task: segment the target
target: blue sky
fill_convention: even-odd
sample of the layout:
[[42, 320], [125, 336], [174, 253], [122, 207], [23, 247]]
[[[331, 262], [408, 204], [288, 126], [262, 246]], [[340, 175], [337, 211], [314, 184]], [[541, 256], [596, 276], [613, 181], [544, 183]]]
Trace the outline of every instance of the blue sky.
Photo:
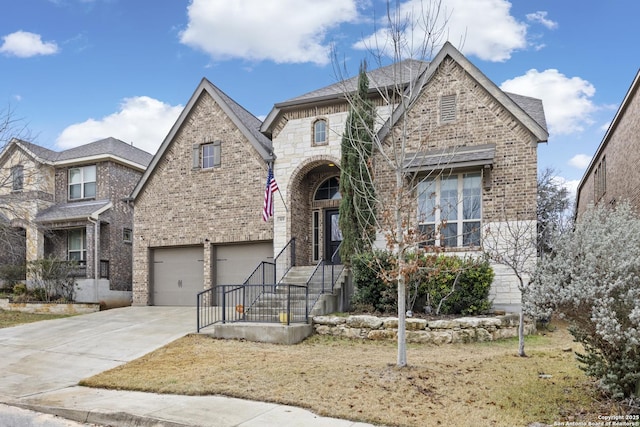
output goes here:
[[[0, 111], [9, 109], [28, 126], [31, 141], [58, 151], [111, 135], [154, 153], [199, 82], [204, 76], [258, 117], [264, 117], [274, 104], [337, 81], [329, 50], [332, 45], [351, 73], [356, 73], [359, 62], [370, 54], [360, 46], [384, 25], [385, 0], [11, 0], [3, 4], [0, 20]], [[576, 186], [640, 66], [638, 53], [640, 2], [633, 0], [587, 1], [579, 0], [441, 0], [448, 19], [447, 36], [483, 73], [506, 91], [542, 98], [550, 131], [549, 143], [539, 145], [539, 168], [554, 167], [570, 188]], [[407, 8], [418, 0], [400, 1], [401, 8]]]

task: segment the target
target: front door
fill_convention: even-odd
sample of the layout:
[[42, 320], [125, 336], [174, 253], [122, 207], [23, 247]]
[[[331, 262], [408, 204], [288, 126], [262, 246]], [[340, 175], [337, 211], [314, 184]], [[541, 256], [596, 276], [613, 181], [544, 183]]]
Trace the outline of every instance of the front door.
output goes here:
[[325, 210], [325, 221], [324, 225], [325, 233], [325, 254], [324, 258], [326, 263], [340, 264], [341, 262], [338, 249], [342, 240], [342, 234], [339, 225], [339, 212], [337, 209]]

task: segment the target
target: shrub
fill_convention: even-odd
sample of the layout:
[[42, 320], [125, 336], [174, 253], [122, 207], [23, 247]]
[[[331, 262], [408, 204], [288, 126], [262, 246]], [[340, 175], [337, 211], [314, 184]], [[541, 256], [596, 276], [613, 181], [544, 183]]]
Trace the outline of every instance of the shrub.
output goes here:
[[353, 278], [355, 291], [351, 301], [355, 310], [371, 311], [383, 313], [389, 313], [397, 311], [397, 293], [395, 287], [388, 285], [382, 277], [381, 271], [391, 269], [391, 253], [384, 251], [375, 251], [356, 255], [352, 259]]
[[413, 279], [420, 282], [418, 290], [419, 296], [424, 296], [427, 306], [436, 314], [452, 314], [473, 315], [483, 313], [490, 309], [489, 292], [494, 275], [488, 261], [471, 258], [463, 258], [451, 256], [426, 254], [422, 256], [421, 267], [417, 277]]
[[539, 318], [548, 317], [553, 311], [571, 322], [570, 330], [575, 340], [583, 344], [585, 352], [577, 355], [582, 369], [589, 375], [599, 379], [600, 386], [615, 399], [620, 399], [640, 396], [640, 220], [632, 211], [628, 204], [624, 203], [612, 210], [601, 207], [591, 208], [580, 217], [573, 231], [559, 237], [554, 243], [554, 252], [542, 260], [523, 296], [525, 311]]
[[[413, 310], [414, 301], [423, 302], [437, 314], [454, 314], [473, 315], [485, 312], [490, 308], [489, 293], [493, 277], [493, 271], [486, 260], [422, 253], [413, 253], [407, 258], [412, 267], [407, 278], [408, 300], [407, 309]], [[385, 282], [383, 272], [391, 270], [395, 264], [391, 253], [383, 251], [375, 251], [354, 257], [353, 268], [355, 290], [352, 302], [355, 309], [366, 309], [386, 313], [395, 313], [397, 309], [397, 292], [396, 287]]]
[[11, 288], [17, 283], [26, 279], [26, 268], [24, 264], [6, 264], [4, 265], [0, 265], [0, 280], [2, 280], [7, 288]]
[[77, 263], [57, 259], [53, 257], [49, 257], [30, 262], [27, 267], [32, 285], [34, 295], [38, 300], [47, 302], [59, 299], [66, 301], [71, 301], [75, 300], [76, 283], [72, 273], [77, 269]]

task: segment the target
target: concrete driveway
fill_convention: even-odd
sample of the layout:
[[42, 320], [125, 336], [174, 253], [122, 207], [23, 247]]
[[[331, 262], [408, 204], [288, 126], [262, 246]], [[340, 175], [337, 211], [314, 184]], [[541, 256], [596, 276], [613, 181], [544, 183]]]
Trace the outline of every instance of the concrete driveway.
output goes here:
[[[267, 426], [290, 427], [372, 427], [368, 424], [319, 416], [304, 409], [271, 403], [250, 401], [219, 396], [187, 396], [95, 389], [77, 386], [80, 380], [135, 359], [172, 341], [196, 330], [195, 307], [128, 307], [84, 315], [0, 329], [0, 402], [11, 405], [56, 415], [84, 423], [114, 426], [169, 426], [262, 427]], [[32, 417], [31, 425], [22, 417], [19, 425], [34, 426], [67, 424], [40, 424], [36, 417]], [[17, 417], [10, 409], [6, 419], [0, 409], [0, 422]]]
[[137, 358], [174, 340], [196, 330], [196, 313], [194, 307], [130, 307], [115, 309], [67, 318], [33, 323], [9, 328], [0, 329], [0, 370], [2, 377], [0, 384], [0, 399], [6, 402], [75, 385], [80, 380]]

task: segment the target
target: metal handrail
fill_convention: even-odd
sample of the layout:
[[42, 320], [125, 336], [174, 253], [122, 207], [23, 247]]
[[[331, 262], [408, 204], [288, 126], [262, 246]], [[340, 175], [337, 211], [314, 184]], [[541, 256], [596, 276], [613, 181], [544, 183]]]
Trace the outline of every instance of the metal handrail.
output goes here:
[[[275, 294], [279, 270], [278, 264], [282, 264], [281, 268], [280, 281], [295, 264], [295, 238], [291, 238], [281, 250], [272, 262], [262, 261], [241, 285], [219, 285], [202, 291], [197, 294], [197, 331], [220, 321], [227, 322], [227, 316], [233, 312], [228, 304], [230, 299], [241, 300], [234, 309], [242, 307], [242, 317], [247, 318], [248, 313], [256, 307], [263, 295]], [[220, 306], [214, 305], [216, 294], [221, 301], [217, 301], [222, 307], [221, 316], [217, 316]], [[242, 292], [242, 298], [228, 297], [231, 292]], [[308, 305], [308, 290], [305, 290], [306, 294], [305, 301], [305, 311]], [[287, 301], [287, 317], [290, 313], [290, 301]], [[291, 289], [287, 288], [290, 294]]]

